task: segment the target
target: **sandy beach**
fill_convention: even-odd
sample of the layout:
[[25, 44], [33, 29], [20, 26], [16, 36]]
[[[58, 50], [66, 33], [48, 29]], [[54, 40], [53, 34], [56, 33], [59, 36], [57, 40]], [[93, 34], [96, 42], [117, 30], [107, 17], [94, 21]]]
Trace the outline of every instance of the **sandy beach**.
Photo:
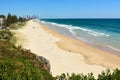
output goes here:
[[62, 73], [82, 73], [86, 74], [92, 72], [93, 72], [95, 76], [103, 70], [104, 70], [107, 68], [113, 69], [118, 68], [120, 68], [120, 57], [104, 51], [91, 47], [88, 45], [80, 41], [69, 37], [64, 35], [62, 35], [50, 29], [44, 25], [40, 23], [36, 22], [35, 22], [32, 20], [30, 20], [27, 24], [27, 25], [20, 29], [15, 31], [16, 32], [15, 37], [16, 35], [18, 42], [17, 40], [17, 45], [22, 45], [23, 48], [29, 49], [34, 53], [40, 56], [42, 56], [46, 58], [50, 61], [51, 67], [51, 73], [54, 75], [58, 75]]

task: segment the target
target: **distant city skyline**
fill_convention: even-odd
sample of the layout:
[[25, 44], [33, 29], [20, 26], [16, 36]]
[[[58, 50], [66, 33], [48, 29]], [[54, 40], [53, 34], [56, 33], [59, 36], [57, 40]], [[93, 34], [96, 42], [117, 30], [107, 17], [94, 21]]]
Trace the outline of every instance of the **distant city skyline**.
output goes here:
[[41, 18], [120, 18], [120, 0], [10, 0], [12, 1], [6, 0], [0, 0], [0, 14], [2, 14], [7, 15], [8, 13], [15, 14], [19, 16], [23, 16], [30, 15], [30, 16], [37, 15]]

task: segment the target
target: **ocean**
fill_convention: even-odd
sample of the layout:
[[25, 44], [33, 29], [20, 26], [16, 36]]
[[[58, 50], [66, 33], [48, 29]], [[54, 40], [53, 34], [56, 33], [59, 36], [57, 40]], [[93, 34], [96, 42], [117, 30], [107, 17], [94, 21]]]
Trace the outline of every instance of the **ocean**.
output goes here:
[[55, 30], [60, 33], [77, 39], [81, 40], [90, 44], [91, 44], [91, 46], [100, 48], [109, 51], [110, 49], [117, 51], [117, 53], [120, 53], [120, 19], [40, 19], [40, 23], [41, 22], [52, 29]]

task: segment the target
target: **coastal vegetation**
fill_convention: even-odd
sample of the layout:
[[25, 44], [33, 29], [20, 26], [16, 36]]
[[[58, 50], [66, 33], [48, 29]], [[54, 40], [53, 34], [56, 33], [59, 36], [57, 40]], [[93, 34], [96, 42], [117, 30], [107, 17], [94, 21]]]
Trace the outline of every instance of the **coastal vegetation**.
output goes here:
[[10, 41], [10, 40], [13, 36], [13, 34], [8, 30], [10, 29], [7, 29], [0, 31], [0, 40], [6, 41]]
[[4, 15], [0, 15], [0, 18], [5, 18], [5, 16]]
[[44, 58], [40, 56], [38, 56], [30, 52], [30, 50], [23, 49], [21, 46], [18, 46], [18, 47], [11, 43], [10, 40], [13, 35], [12, 34], [9, 30], [3, 30], [5, 31], [0, 31], [0, 80], [53, 80], [53, 78], [51, 74], [49, 72], [50, 70], [48, 66], [46, 65], [48, 65], [48, 61]]
[[21, 21], [18, 21], [16, 16], [12, 16], [12, 18], [10, 14], [8, 14], [7, 19], [5, 21], [5, 25], [8, 25], [5, 28], [5, 29], [0, 30], [0, 80], [53, 80], [53, 78], [51, 74], [50, 73], [50, 66], [49, 61], [41, 56], [38, 56], [34, 54], [31, 52], [29, 51], [31, 50], [24, 49], [20, 46], [15, 46], [15, 41], [13, 41], [14, 34], [10, 31], [10, 26], [14, 24], [18, 24], [18, 22], [22, 22], [22, 23], [26, 21], [28, 21], [23, 18], [18, 19]]
[[[5, 24], [6, 28], [2, 30], [0, 30], [0, 80], [120, 80], [120, 71], [119, 69], [115, 69], [112, 73], [108, 68], [106, 71], [102, 71], [98, 76], [97, 78], [94, 77], [94, 73], [88, 73], [87, 75], [81, 74], [77, 74], [73, 73], [71, 74], [67, 73], [67, 74], [64, 73], [60, 75], [56, 76], [53, 77], [51, 73], [50, 72], [50, 65], [49, 60], [48, 60], [41, 56], [38, 56], [33, 53], [29, 50], [22, 48], [22, 46], [15, 46], [14, 34], [9, 30], [11, 29], [15, 29], [18, 25], [22, 27], [24, 22], [24, 25], [27, 20], [26, 19], [21, 17], [17, 18], [17, 16], [15, 15], [8, 14], [7, 18], [5, 20]], [[3, 14], [4, 18], [6, 17]], [[19, 23], [20, 21], [20, 25], [19, 24]], [[72, 66], [74, 66], [73, 64]]]
[[16, 15], [14, 15], [8, 14], [7, 18], [5, 22], [6, 26], [10, 26], [10, 24], [16, 23], [18, 20]]
[[[15, 15], [11, 15], [10, 12], [7, 16], [3, 15], [0, 15], [0, 20], [1, 18], [0, 25], [1, 27], [2, 25], [2, 29], [8, 28], [15, 29], [19, 28], [19, 27], [24, 25], [26, 23], [24, 22], [31, 19], [31, 17], [23, 17], [19, 16], [19, 17]], [[1, 25], [1, 23], [2, 23], [2, 24]]]
[[64, 74], [64, 73], [59, 76], [57, 76], [57, 79], [60, 80], [120, 80], [120, 70], [118, 69], [116, 69], [112, 72], [111, 73], [109, 69], [105, 70], [107, 71], [102, 71], [99, 75], [98, 73], [98, 77], [96, 79], [93, 74], [94, 73], [88, 73], [87, 75], [81, 74], [76, 74], [72, 73], [71, 75], [67, 74]]

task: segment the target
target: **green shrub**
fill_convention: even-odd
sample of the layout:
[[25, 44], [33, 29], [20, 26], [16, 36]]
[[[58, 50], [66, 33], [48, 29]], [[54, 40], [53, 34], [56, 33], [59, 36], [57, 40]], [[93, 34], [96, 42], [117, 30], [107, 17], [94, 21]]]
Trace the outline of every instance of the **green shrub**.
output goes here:
[[52, 80], [54, 79], [50, 73], [49, 72], [48, 70], [47, 72], [45, 65], [47, 65], [43, 63], [37, 59], [35, 54], [32, 53], [28, 50], [24, 49], [20, 47], [17, 47], [10, 43], [6, 41], [0, 41], [0, 80]]

